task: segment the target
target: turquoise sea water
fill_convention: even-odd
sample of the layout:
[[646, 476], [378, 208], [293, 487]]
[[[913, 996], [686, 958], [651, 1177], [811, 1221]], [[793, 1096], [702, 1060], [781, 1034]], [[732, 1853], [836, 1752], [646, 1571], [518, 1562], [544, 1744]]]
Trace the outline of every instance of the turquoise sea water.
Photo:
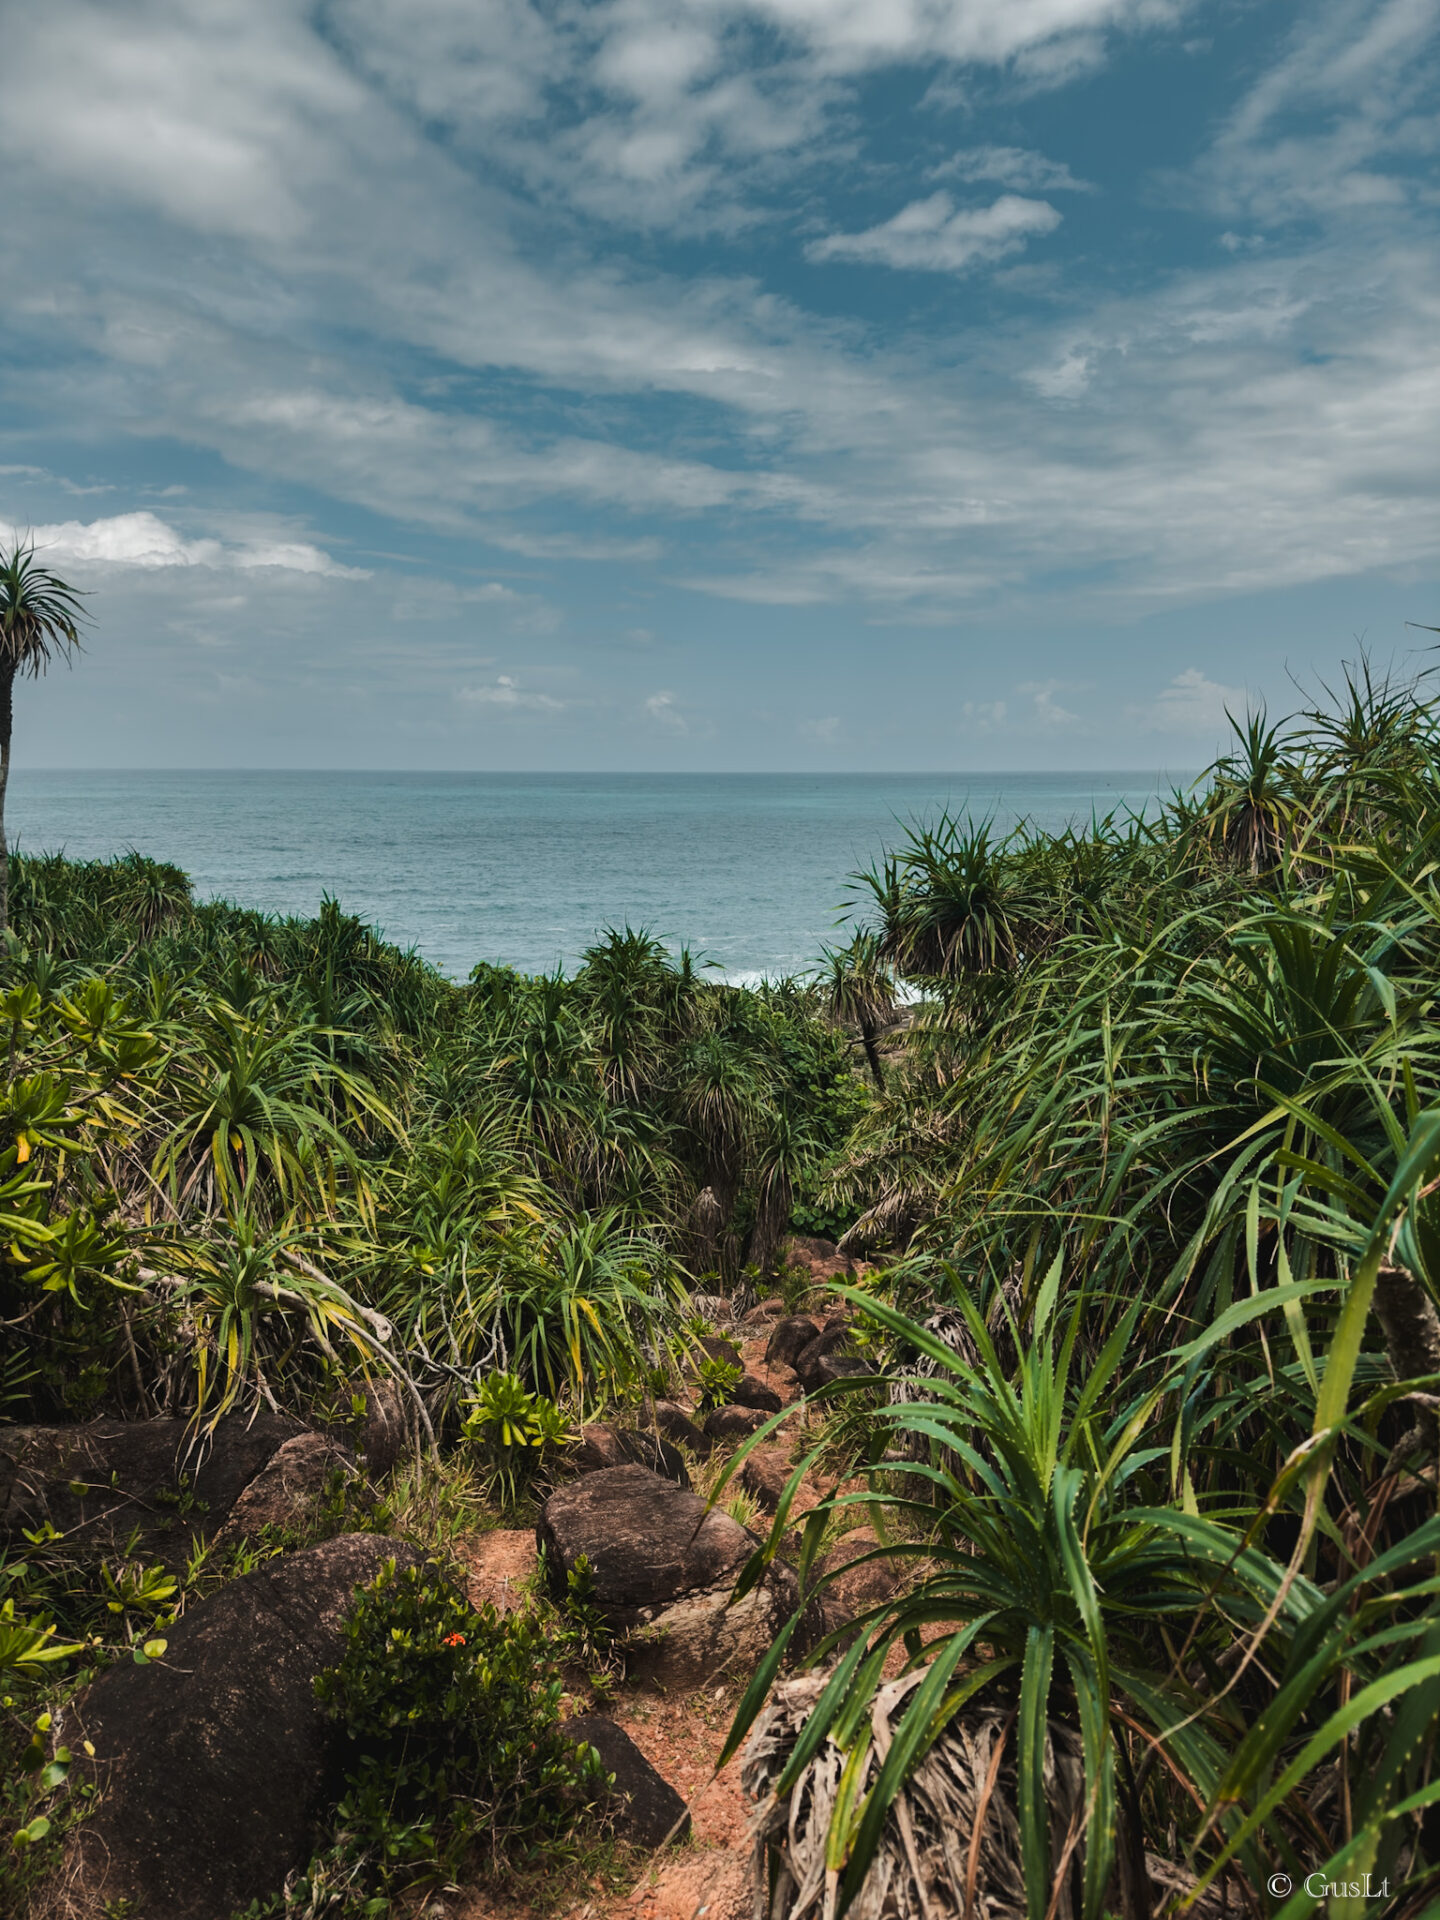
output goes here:
[[201, 898], [216, 895], [277, 912], [311, 914], [325, 892], [459, 979], [481, 958], [533, 971], [573, 965], [599, 929], [628, 922], [716, 964], [716, 977], [743, 980], [803, 971], [834, 938], [849, 874], [898, 838], [898, 823], [949, 808], [1011, 824], [1023, 815], [1051, 828], [1124, 805], [1139, 810], [1179, 777], [1150, 774], [650, 775], [16, 770], [11, 783], [6, 826], [26, 851], [64, 849], [76, 857], [106, 856], [131, 848], [184, 866]]

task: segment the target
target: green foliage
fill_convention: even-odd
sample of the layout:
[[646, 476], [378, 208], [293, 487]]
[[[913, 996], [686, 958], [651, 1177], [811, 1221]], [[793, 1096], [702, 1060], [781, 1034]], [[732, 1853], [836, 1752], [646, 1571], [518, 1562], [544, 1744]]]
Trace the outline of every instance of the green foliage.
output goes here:
[[731, 1395], [743, 1376], [743, 1367], [722, 1358], [714, 1358], [707, 1355], [697, 1359], [695, 1369], [698, 1397], [697, 1406], [703, 1411], [727, 1404]]
[[562, 1686], [549, 1633], [535, 1616], [476, 1610], [432, 1567], [397, 1570], [392, 1561], [360, 1595], [346, 1621], [341, 1662], [316, 1682], [317, 1697], [352, 1743], [345, 1790], [336, 1815], [337, 1844], [342, 1854], [365, 1861], [365, 1896], [389, 1898], [413, 1883], [453, 1878], [464, 1863], [527, 1865], [560, 1858], [605, 1791], [606, 1777], [594, 1752], [565, 1740], [559, 1720]]
[[560, 1408], [545, 1396], [528, 1392], [516, 1375], [496, 1370], [489, 1374], [469, 1401], [462, 1434], [487, 1465], [492, 1487], [504, 1506], [513, 1507], [528, 1488], [547, 1459], [570, 1442], [575, 1433]]
[[[1389, 1879], [1415, 1901], [1440, 1862], [1431, 1810], [1440, 1722], [1436, 1390], [1440, 1385], [1440, 1028], [1433, 988], [1440, 960], [1434, 849], [1440, 840], [1440, 727], [1426, 691], [1377, 678], [1362, 662], [1333, 701], [1284, 724], [1251, 717], [1201, 787], [1150, 820], [1103, 820], [1060, 834], [921, 827], [864, 881], [879, 950], [925, 990], [896, 1067], [830, 1167], [829, 1197], [860, 1212], [847, 1241], [882, 1258], [865, 1296], [889, 1384], [838, 1383], [825, 1456], [865, 1482], [807, 1522], [806, 1577], [825, 1532], [864, 1512], [916, 1574], [909, 1592], [874, 1609], [805, 1733], [786, 1786], [830, 1740], [872, 1789], [839, 1804], [830, 1836], [843, 1907], [927, 1746], [975, 1699], [1006, 1711], [1032, 1920], [1055, 1902], [1041, 1778], [1047, 1725], [1067, 1728], [1085, 1751], [1085, 1812], [1072, 1857], [1084, 1914], [1144, 1912], [1137, 1863], [1148, 1846], [1234, 1893], [1285, 1872], [1296, 1886], [1286, 1917], [1311, 1911], [1305, 1877]], [[929, 1672], [885, 1761], [867, 1776], [868, 1704], [896, 1650]], [[741, 1722], [758, 1708], [784, 1648], [759, 1673]], [[789, 1525], [784, 1501], [767, 1552]]]

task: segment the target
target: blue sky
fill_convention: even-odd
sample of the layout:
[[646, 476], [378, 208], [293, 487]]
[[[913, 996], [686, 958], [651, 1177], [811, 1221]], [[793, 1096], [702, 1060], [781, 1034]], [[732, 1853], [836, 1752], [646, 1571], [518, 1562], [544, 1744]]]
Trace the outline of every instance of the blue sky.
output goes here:
[[39, 764], [829, 769], [1198, 766], [1246, 697], [1287, 704], [1364, 640], [1382, 660], [1419, 658], [1407, 620], [1440, 622], [1440, 0], [323, 0], [53, 0], [7, 11], [0, 130], [6, 185], [0, 248], [0, 525], [34, 532], [56, 568], [93, 591], [94, 634], [80, 667], [20, 696], [20, 759]]

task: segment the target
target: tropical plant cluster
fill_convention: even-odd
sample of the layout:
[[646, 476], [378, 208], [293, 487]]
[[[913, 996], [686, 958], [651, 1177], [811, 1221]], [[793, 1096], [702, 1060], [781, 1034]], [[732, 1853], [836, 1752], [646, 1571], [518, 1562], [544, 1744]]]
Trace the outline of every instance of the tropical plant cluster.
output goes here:
[[325, 1394], [370, 1376], [398, 1381], [426, 1438], [459, 1426], [493, 1375], [583, 1416], [608, 1400], [634, 1394], [685, 1345], [690, 1283], [742, 1286], [744, 1267], [768, 1264], [789, 1216], [865, 1101], [843, 1043], [800, 988], [730, 989], [628, 928], [600, 940], [574, 975], [532, 978], [487, 965], [458, 987], [327, 902], [313, 921], [278, 921], [220, 903], [195, 904], [179, 871], [132, 855], [109, 863], [14, 857], [10, 947], [0, 960], [0, 1243], [0, 1417], [16, 1420], [169, 1412], [207, 1426], [236, 1406], [310, 1412]]
[[[781, 1796], [825, 1789], [824, 1903], [867, 1912], [863, 1887], [905, 1807], [926, 1755], [968, 1723], [1003, 1734], [968, 1803], [983, 1810], [1004, 1782], [1029, 1920], [1120, 1911], [1130, 1920], [1197, 1899], [1245, 1911], [1429, 1912], [1440, 1885], [1440, 1561], [1436, 1416], [1440, 1398], [1440, 717], [1424, 685], [1398, 685], [1360, 663], [1338, 690], [1284, 724], [1252, 716], [1201, 785], [1144, 819], [1104, 818], [1059, 834], [944, 819], [913, 828], [894, 853], [856, 879], [865, 1003], [898, 978], [919, 1002], [832, 1174], [833, 1196], [862, 1209], [848, 1239], [883, 1264], [855, 1293], [883, 1358], [875, 1376], [826, 1389], [864, 1484], [840, 1491], [806, 1519], [805, 1577], [836, 1527], [869, 1518], [915, 1573], [902, 1598], [875, 1606], [855, 1644], [825, 1643], [816, 1659], [839, 1659], [774, 1783]], [[967, 1910], [977, 1885], [974, 1846], [935, 1852], [917, 1913]], [[1069, 1821], [1054, 1822], [1056, 1755], [1079, 1754], [1083, 1786]], [[923, 1678], [876, 1744], [898, 1657]], [[755, 1679], [735, 1739], [758, 1715], [787, 1651], [780, 1646]], [[766, 1552], [776, 1552], [792, 1523], [787, 1495]]]

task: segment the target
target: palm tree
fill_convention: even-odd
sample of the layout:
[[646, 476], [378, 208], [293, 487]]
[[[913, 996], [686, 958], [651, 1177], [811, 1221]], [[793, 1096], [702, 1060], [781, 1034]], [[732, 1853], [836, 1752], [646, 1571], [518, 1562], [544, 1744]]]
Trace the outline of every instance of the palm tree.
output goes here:
[[8, 848], [4, 831], [4, 807], [10, 767], [14, 681], [17, 675], [40, 676], [58, 652], [68, 660], [79, 644], [78, 623], [83, 616], [79, 591], [36, 562], [33, 545], [16, 542], [7, 553], [0, 548], [0, 934], [8, 927]]
[[884, 1092], [885, 1081], [877, 1046], [877, 1032], [892, 1021], [898, 997], [894, 976], [882, 953], [880, 935], [861, 930], [844, 950], [823, 949], [820, 986], [824, 1004], [834, 1024], [858, 1028], [865, 1056], [878, 1091]]

